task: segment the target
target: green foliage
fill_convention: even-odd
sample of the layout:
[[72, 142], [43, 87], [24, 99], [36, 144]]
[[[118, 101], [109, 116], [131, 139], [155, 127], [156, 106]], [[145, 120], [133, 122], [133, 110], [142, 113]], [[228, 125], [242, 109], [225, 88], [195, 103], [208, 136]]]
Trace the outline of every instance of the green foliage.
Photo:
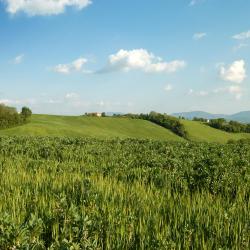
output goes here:
[[197, 117], [195, 117], [194, 116], [193, 121], [206, 122], [209, 120], [207, 119]]
[[[180, 119], [164, 114], [158, 113], [153, 111], [148, 114], [138, 114], [140, 115], [134, 114], [130, 114], [122, 115], [122, 118], [123, 117], [127, 117], [135, 119], [140, 119], [147, 120], [161, 126], [170, 130], [177, 135], [184, 138], [187, 138], [187, 131], [186, 131], [184, 126], [183, 125], [180, 121]], [[119, 116], [117, 117], [121, 117], [121, 116]]]
[[187, 138], [187, 132], [182, 124], [179, 119], [175, 118], [176, 117], [169, 116], [165, 114], [155, 113], [157, 112], [151, 112], [148, 116], [148, 120], [166, 128], [169, 129], [176, 134], [184, 138]]
[[210, 126], [214, 128], [222, 130], [233, 133], [250, 133], [250, 124], [245, 124], [235, 121], [231, 121], [227, 122], [225, 119], [221, 118], [217, 119], [213, 119], [207, 124]]
[[250, 249], [250, 145], [248, 141], [232, 142], [224, 145], [203, 143], [179, 142], [169, 142], [145, 140], [119, 139], [107, 140], [67, 138], [0, 137], [0, 249], [165, 249]]
[[27, 107], [23, 107], [21, 113], [21, 114], [24, 118], [26, 121], [27, 118], [31, 117], [32, 113], [32, 111]]
[[4, 104], [0, 104], [0, 127], [1, 129], [15, 126], [20, 125], [26, 122], [27, 117], [31, 116], [31, 110], [25, 107], [22, 109], [22, 113], [19, 115], [15, 108], [6, 106]]

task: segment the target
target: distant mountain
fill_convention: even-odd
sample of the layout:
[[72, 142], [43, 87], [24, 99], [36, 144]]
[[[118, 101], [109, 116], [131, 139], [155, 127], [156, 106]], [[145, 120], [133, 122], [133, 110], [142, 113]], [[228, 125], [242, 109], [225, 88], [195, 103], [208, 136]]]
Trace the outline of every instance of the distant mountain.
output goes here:
[[230, 115], [220, 114], [213, 114], [201, 111], [191, 111], [193, 112], [188, 112], [176, 113], [172, 114], [173, 116], [178, 117], [183, 117], [187, 119], [191, 120], [195, 117], [207, 119], [210, 119], [223, 118], [227, 120], [232, 120], [240, 122], [249, 123], [250, 123], [250, 111], [245, 111]]
[[241, 121], [241, 122], [250, 123], [250, 111], [243, 111], [245, 112], [240, 112], [232, 115], [230, 116], [230, 120]]

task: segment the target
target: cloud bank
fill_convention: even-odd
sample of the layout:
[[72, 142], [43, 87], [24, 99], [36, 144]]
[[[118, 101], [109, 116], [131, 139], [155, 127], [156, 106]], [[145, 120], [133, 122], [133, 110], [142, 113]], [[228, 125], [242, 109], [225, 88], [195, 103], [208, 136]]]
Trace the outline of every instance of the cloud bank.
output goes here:
[[128, 72], [132, 70], [140, 70], [147, 73], [163, 73], [161, 72], [170, 73], [175, 72], [180, 69], [186, 67], [186, 62], [182, 60], [176, 60], [169, 62], [165, 62], [162, 58], [158, 57], [144, 49], [127, 50], [121, 49], [115, 54], [110, 55], [109, 57], [107, 66], [99, 72], [106, 72], [121, 71]]
[[81, 10], [91, 4], [93, 2], [90, 0], [3, 0], [3, 1], [6, 5], [6, 11], [11, 14], [13, 15], [18, 13], [21, 12], [25, 13], [31, 16], [40, 15], [56, 15], [64, 13], [67, 7], [73, 7], [79, 10]]

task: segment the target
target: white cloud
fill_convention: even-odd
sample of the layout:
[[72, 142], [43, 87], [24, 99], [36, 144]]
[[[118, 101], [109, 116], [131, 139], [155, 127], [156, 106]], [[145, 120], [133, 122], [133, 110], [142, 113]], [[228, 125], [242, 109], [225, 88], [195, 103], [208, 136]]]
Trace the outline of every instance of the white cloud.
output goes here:
[[172, 90], [173, 90], [173, 86], [171, 84], [167, 84], [169, 85], [166, 85], [164, 89], [166, 89], [164, 90], [168, 92]]
[[24, 54], [21, 54], [17, 56], [11, 61], [11, 63], [16, 64], [21, 64], [22, 63], [24, 58]]
[[193, 35], [193, 39], [196, 40], [200, 40], [206, 37], [207, 35], [207, 33], [196, 33]]
[[245, 40], [250, 38], [250, 30], [245, 32], [244, 32], [234, 35], [233, 38], [237, 40]]
[[20, 101], [18, 100], [4, 99], [0, 99], [0, 104], [11, 105], [20, 104]]
[[222, 94], [224, 93], [233, 95], [236, 100], [240, 100], [244, 93], [243, 89], [241, 86], [237, 85], [230, 85], [232, 86], [220, 87], [212, 90], [206, 91], [203, 90], [199, 91], [195, 91], [192, 89], [191, 88], [188, 92], [188, 95], [196, 96], [201, 97], [216, 95]]
[[180, 69], [186, 66], [186, 62], [182, 60], [176, 60], [169, 62], [164, 62], [160, 57], [156, 57], [153, 53], [149, 53], [146, 49], [124, 50], [122, 49], [115, 54], [109, 56], [108, 65], [100, 72], [119, 71], [123, 71], [127, 72], [133, 70], [141, 70], [148, 73], [162, 73], [160, 72], [170, 73], [175, 72]]
[[194, 90], [193, 89], [189, 89], [188, 91], [188, 95], [192, 95], [194, 92]]
[[223, 80], [239, 84], [243, 82], [247, 76], [246, 73], [245, 65], [245, 61], [243, 60], [233, 62], [228, 68], [226, 68], [223, 66], [220, 67], [220, 76]]
[[67, 7], [75, 7], [75, 8], [80, 10], [86, 7], [92, 3], [92, 1], [90, 0], [3, 0], [6, 4], [6, 10], [11, 14], [15, 14], [19, 12], [23, 12], [31, 16], [40, 15], [57, 15], [63, 13]]
[[236, 98], [234, 99], [240, 100], [243, 95], [243, 90], [241, 86], [237, 85], [232, 85], [228, 87], [223, 87], [215, 89], [212, 91], [214, 94], [227, 93], [231, 94]]
[[208, 93], [210, 92], [202, 90], [200, 91], [194, 91], [193, 89], [189, 89], [188, 94], [188, 95], [192, 95], [197, 96], [204, 97], [210, 94]]
[[248, 44], [244, 43], [241, 43], [239, 44], [232, 49], [236, 52], [241, 49], [248, 47]]
[[237, 86], [233, 85], [228, 88], [228, 92], [234, 95], [237, 100], [241, 99], [242, 95], [243, 95], [243, 91], [241, 87], [242, 86]]
[[59, 100], [55, 99], [50, 98], [52, 99], [45, 100], [44, 103], [47, 104], [59, 104], [63, 103]]
[[79, 95], [77, 93], [71, 92], [73, 93], [68, 93], [65, 95], [65, 99], [70, 100], [75, 100], [79, 98]]
[[53, 70], [58, 73], [65, 74], [69, 74], [73, 72], [77, 72], [82, 70], [84, 65], [85, 64], [87, 63], [87, 59], [84, 58], [80, 58], [68, 64], [60, 64], [54, 67]]
[[9, 99], [5, 98], [7, 99], [0, 99], [0, 103], [2, 104], [9, 105], [30, 105], [35, 104], [37, 100], [35, 98], [21, 99]]
[[198, 94], [196, 95], [201, 96], [206, 96], [210, 93], [206, 91], [200, 91], [196, 93]]
[[201, 3], [205, 1], [206, 0], [191, 0], [189, 4], [191, 6], [193, 6], [199, 3]]

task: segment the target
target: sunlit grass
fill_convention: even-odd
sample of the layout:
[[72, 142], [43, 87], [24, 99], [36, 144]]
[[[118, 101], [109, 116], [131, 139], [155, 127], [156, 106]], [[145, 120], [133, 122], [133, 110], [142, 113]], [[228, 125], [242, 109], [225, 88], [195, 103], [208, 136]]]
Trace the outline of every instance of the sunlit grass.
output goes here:
[[200, 143], [179, 143], [133, 140], [99, 140], [60, 138], [0, 138], [0, 249], [51, 249], [221, 249], [249, 249], [250, 245], [250, 199], [250, 145], [246, 143], [223, 145]]

